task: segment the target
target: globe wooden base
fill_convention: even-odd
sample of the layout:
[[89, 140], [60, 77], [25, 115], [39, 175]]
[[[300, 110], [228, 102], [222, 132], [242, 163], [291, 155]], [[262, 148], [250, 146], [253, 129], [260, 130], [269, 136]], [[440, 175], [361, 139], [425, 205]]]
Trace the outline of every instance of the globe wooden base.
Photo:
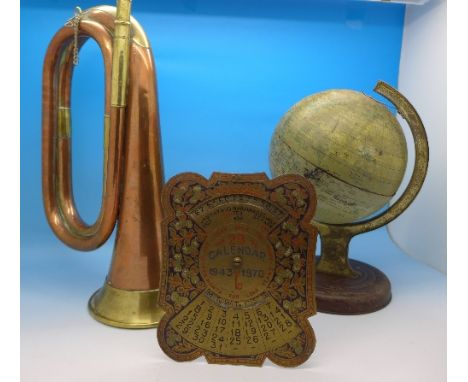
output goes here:
[[316, 273], [316, 295], [317, 311], [325, 313], [330, 313], [346, 315], [371, 313], [379, 310], [385, 307], [391, 301], [391, 285], [389, 280], [384, 273], [374, 267], [362, 262], [354, 260], [349, 260], [351, 267], [360, 275], [354, 278], [347, 278], [319, 272]]

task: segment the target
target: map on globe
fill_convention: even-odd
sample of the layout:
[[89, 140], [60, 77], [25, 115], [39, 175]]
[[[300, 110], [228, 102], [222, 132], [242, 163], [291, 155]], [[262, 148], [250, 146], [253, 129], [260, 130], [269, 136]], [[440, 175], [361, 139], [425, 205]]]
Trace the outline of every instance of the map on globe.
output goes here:
[[291, 173], [303, 175], [315, 185], [318, 201], [315, 221], [331, 224], [344, 224], [354, 222], [370, 215], [384, 206], [396, 192], [402, 180], [407, 164], [407, 148], [402, 128], [393, 114], [382, 104], [362, 93], [350, 90], [329, 90], [305, 98], [296, 104], [284, 115], [276, 129], [272, 139], [270, 150], [270, 167], [273, 176]]

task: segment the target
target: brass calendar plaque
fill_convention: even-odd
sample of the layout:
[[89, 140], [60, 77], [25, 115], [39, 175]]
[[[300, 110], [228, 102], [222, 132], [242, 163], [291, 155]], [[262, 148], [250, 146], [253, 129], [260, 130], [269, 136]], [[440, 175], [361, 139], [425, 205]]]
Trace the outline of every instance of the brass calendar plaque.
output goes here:
[[160, 303], [165, 312], [158, 329], [158, 341], [165, 353], [176, 361], [188, 361], [204, 355], [210, 363], [261, 365], [266, 357], [283, 366], [296, 366], [306, 361], [314, 350], [315, 336], [307, 318], [316, 312], [314, 294], [314, 259], [317, 230], [309, 224], [315, 211], [316, 198], [313, 186], [303, 177], [296, 175], [285, 175], [269, 181], [265, 174], [235, 175], [216, 173], [208, 180], [196, 174], [189, 173], [176, 176], [169, 181], [163, 190], [163, 205], [166, 215], [163, 225], [163, 269], [160, 292]]

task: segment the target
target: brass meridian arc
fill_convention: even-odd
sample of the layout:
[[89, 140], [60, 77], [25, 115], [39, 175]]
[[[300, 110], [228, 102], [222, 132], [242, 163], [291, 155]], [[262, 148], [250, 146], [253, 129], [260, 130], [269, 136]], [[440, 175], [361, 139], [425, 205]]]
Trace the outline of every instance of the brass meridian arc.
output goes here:
[[413, 173], [409, 182], [405, 190], [398, 200], [388, 209], [376, 216], [357, 222], [342, 224], [335, 224], [313, 223], [318, 227], [325, 225], [329, 227], [344, 228], [348, 229], [354, 235], [376, 229], [390, 222], [399, 216], [413, 201], [419, 192], [423, 184], [427, 172], [429, 157], [429, 150], [426, 132], [423, 124], [417, 112], [408, 100], [398, 91], [383, 81], [379, 81], [374, 89], [379, 94], [383, 96], [393, 103], [402, 117], [407, 121], [413, 137], [415, 148], [415, 161]]
[[427, 172], [429, 157], [429, 150], [427, 136], [422, 122], [417, 112], [408, 100], [398, 91], [383, 81], [379, 81], [374, 90], [394, 104], [401, 116], [407, 121], [413, 137], [415, 149], [415, 162], [412, 176], [405, 190], [398, 200], [390, 207], [378, 215], [361, 221], [343, 224], [328, 224], [315, 221], [311, 222], [319, 229], [322, 244], [320, 260], [317, 265], [317, 271], [347, 277], [355, 278], [359, 275], [351, 268], [348, 259], [349, 242], [353, 236], [379, 228], [397, 218], [413, 201], [421, 189]]

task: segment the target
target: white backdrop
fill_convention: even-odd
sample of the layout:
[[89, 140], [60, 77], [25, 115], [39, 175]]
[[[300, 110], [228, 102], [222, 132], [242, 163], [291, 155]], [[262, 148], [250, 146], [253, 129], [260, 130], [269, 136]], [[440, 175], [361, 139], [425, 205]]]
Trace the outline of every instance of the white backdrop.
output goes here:
[[[446, 174], [447, 158], [446, 142], [447, 130], [447, 93], [446, 89], [447, 69], [446, 45], [447, 41], [446, 0], [433, 0], [421, 6], [407, 5], [400, 65], [399, 89], [413, 104], [422, 118], [428, 134], [430, 155], [428, 174], [424, 186], [416, 200], [405, 213], [388, 226], [389, 232], [394, 241], [408, 254], [446, 273], [446, 248], [447, 244], [446, 225], [447, 178]], [[414, 148], [409, 146], [409, 164], [414, 162]], [[406, 133], [409, 142], [413, 142], [408, 129]], [[403, 185], [407, 183], [411, 171], [408, 171]]]

